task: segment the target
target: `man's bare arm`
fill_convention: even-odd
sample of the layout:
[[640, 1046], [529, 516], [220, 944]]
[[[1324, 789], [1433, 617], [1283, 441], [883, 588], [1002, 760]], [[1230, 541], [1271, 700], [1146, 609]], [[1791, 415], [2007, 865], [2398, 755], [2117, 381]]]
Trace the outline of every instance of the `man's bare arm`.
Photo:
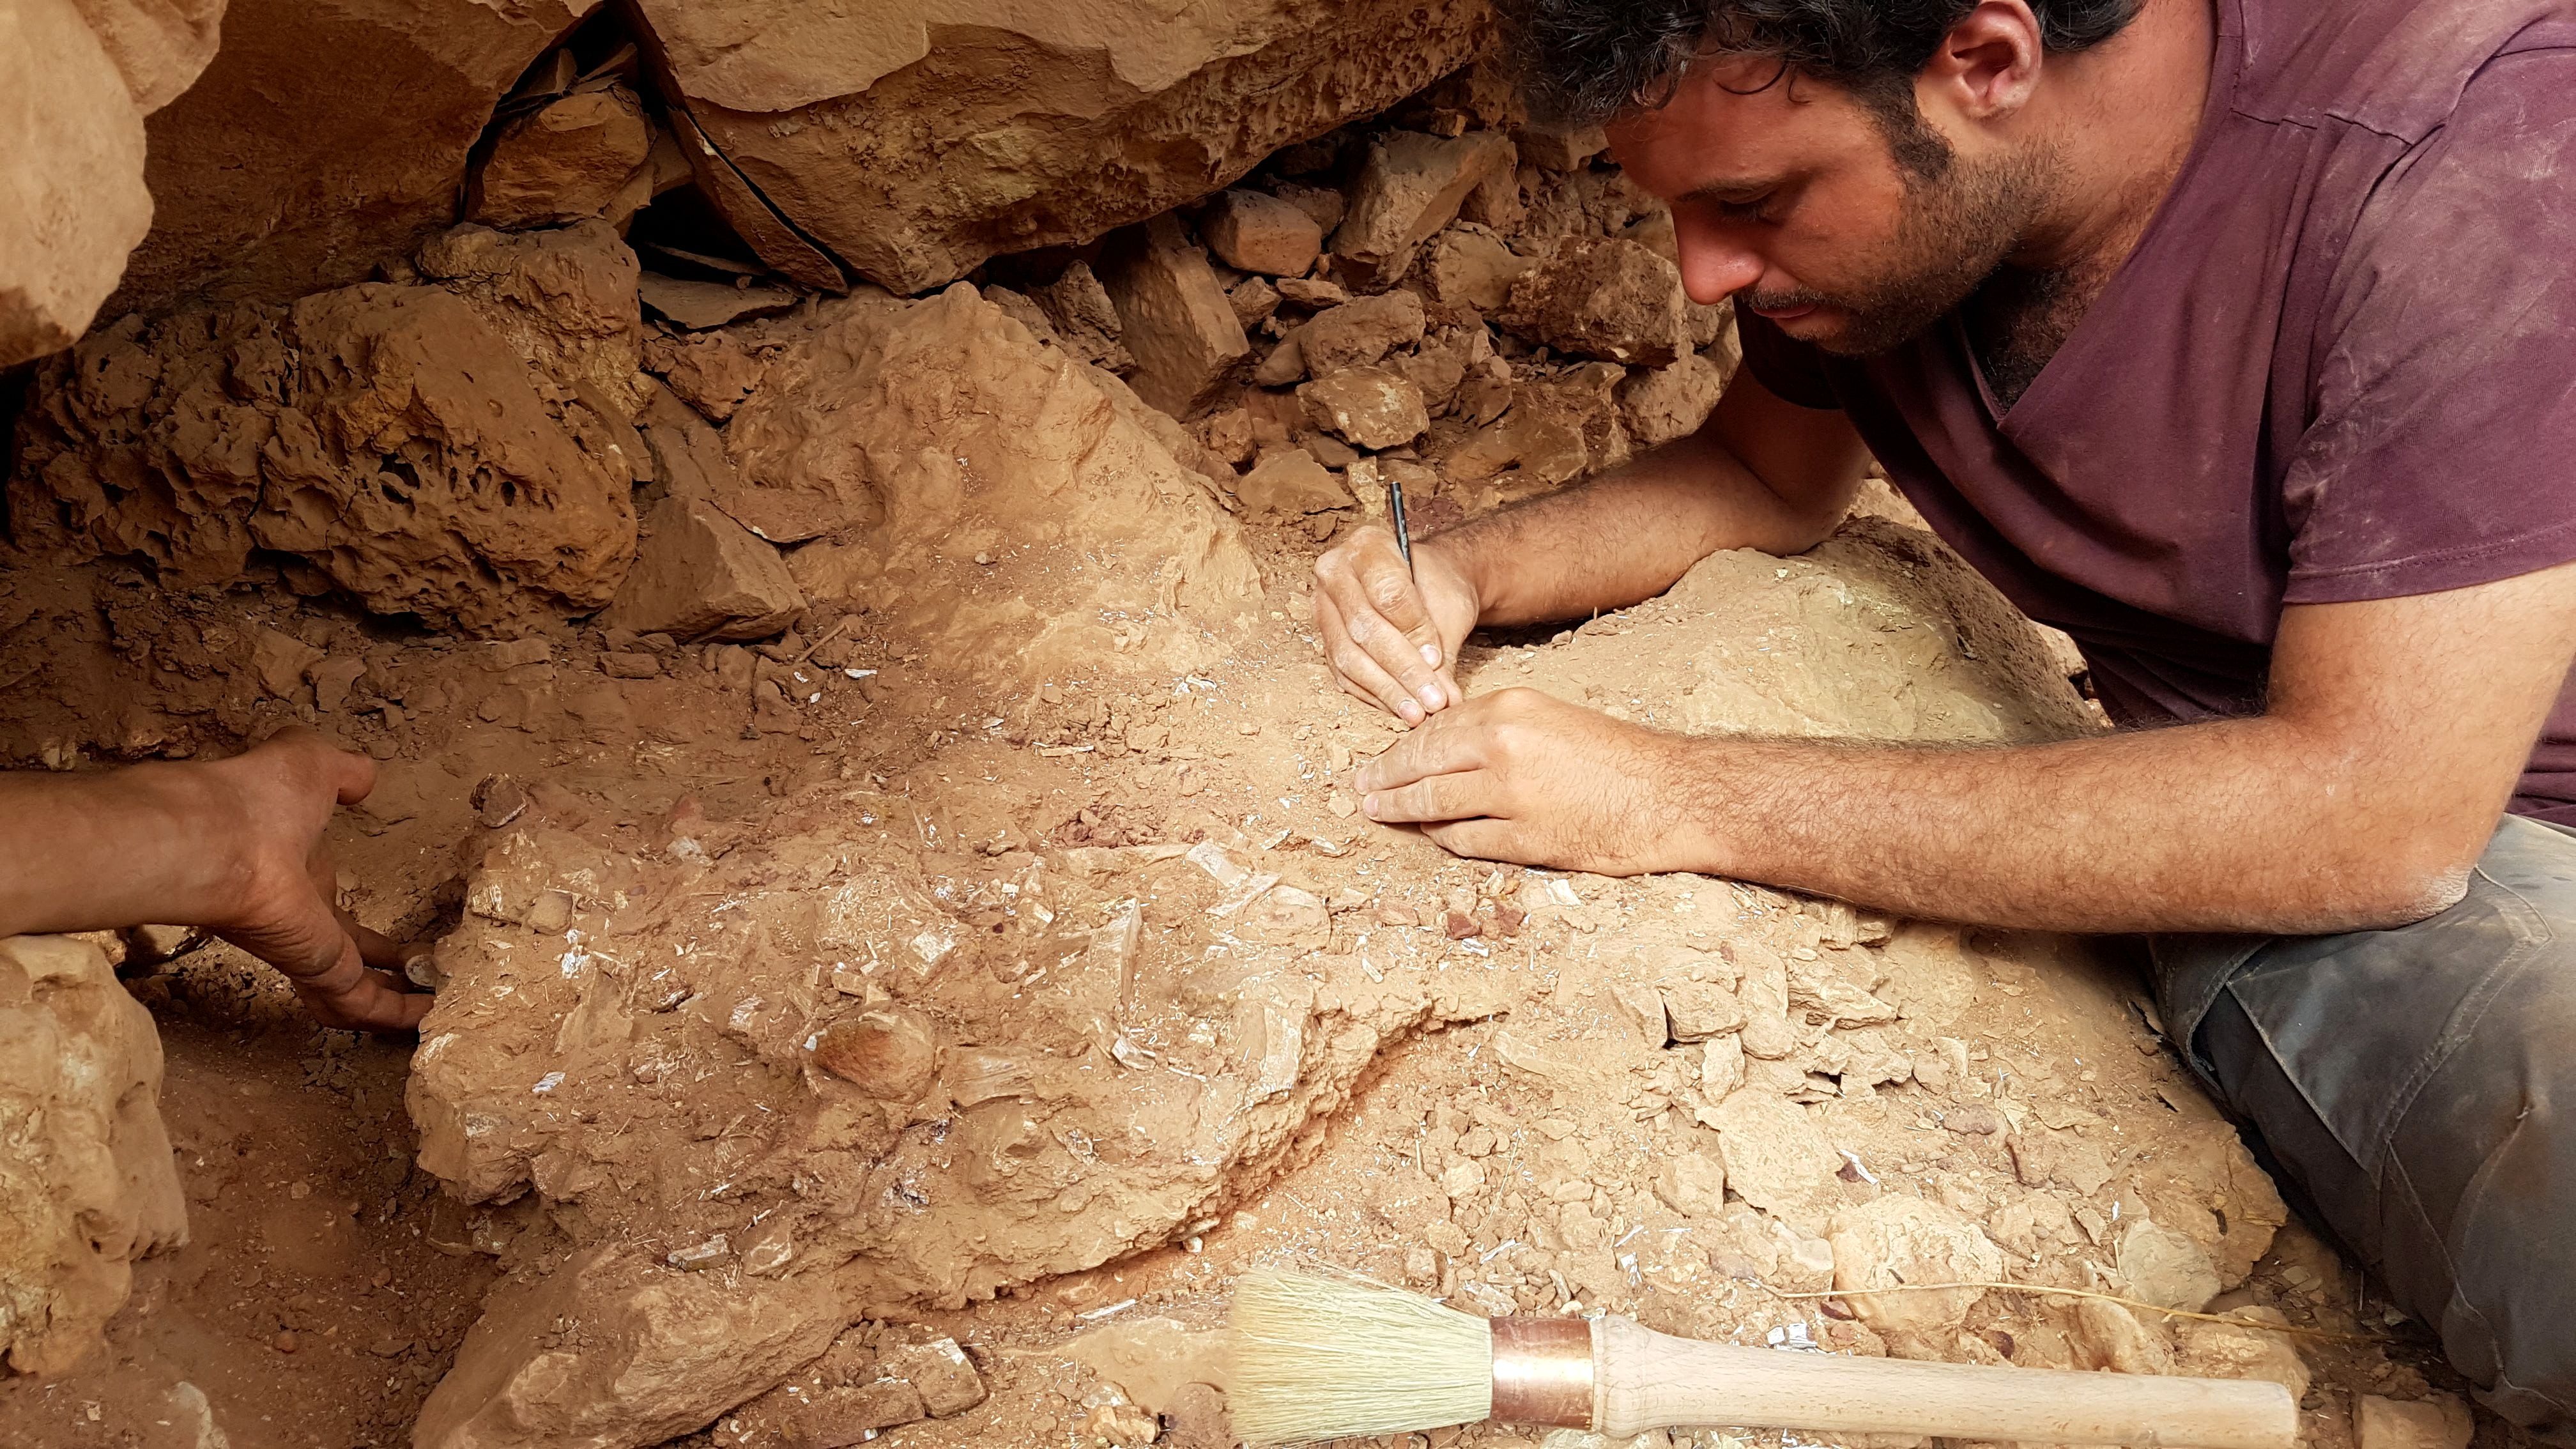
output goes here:
[[1412, 724], [1462, 698], [1453, 675], [1458, 644], [1478, 624], [1523, 624], [1623, 607], [1665, 590], [1698, 560], [1717, 550], [1749, 546], [1781, 554], [1799, 553], [1828, 535], [1850, 505], [1867, 456], [1845, 415], [1786, 404], [1740, 369], [1705, 427], [1614, 472], [1417, 543], [1409, 570], [1385, 529], [1364, 528], [1317, 560], [1317, 623], [1339, 685]]
[[1639, 729], [1525, 690], [1477, 698], [1401, 742], [1361, 773], [1365, 807], [1380, 821], [1420, 821], [1440, 843], [1464, 854], [1609, 871], [1687, 869], [1793, 887], [1911, 914], [2008, 926], [2083, 931], [2204, 930], [2319, 934], [2419, 920], [2456, 900], [2576, 659], [2576, 565], [2431, 596], [2286, 609], [2264, 716], [2028, 747], [1954, 750], [1688, 738]]
[[370, 760], [332, 748], [311, 732], [295, 729], [231, 760], [142, 764], [99, 774], [0, 773], [0, 935], [118, 928], [147, 923], [206, 926], [288, 975], [311, 1013], [326, 1025], [387, 1031], [409, 1030], [425, 1015], [430, 999], [405, 990], [395, 945], [340, 912], [324, 832], [336, 807], [365, 797], [375, 777]]

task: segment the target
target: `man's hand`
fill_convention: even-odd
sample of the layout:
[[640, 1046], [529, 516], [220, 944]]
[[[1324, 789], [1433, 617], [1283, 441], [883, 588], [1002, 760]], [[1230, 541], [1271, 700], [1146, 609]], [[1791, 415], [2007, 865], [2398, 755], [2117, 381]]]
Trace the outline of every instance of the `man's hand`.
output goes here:
[[1463, 701], [1358, 770], [1365, 814], [1381, 823], [1418, 822], [1430, 839], [1458, 855], [1616, 876], [1698, 868], [1701, 833], [1691, 815], [1689, 755], [1694, 742], [1607, 717], [1533, 690], [1515, 688]]
[[1391, 533], [1382, 527], [1362, 528], [1316, 561], [1316, 614], [1327, 658], [1339, 687], [1412, 725], [1464, 699], [1454, 676], [1458, 647], [1478, 621], [1480, 606], [1473, 584], [1430, 539], [1415, 543], [1410, 573]]
[[376, 768], [367, 758], [333, 748], [308, 730], [290, 730], [236, 758], [209, 765], [218, 818], [226, 822], [216, 844], [227, 856], [232, 898], [204, 925], [287, 974], [312, 1017], [327, 1026], [385, 1032], [414, 1030], [428, 1011], [432, 998], [405, 990], [396, 946], [337, 907], [337, 877], [323, 838], [336, 806], [360, 802], [372, 788]]

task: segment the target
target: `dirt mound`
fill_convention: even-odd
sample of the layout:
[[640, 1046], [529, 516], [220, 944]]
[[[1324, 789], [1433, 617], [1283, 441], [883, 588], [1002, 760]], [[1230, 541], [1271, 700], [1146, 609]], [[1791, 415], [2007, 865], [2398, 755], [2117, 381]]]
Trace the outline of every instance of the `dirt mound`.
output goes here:
[[1202, 478], [1172, 455], [1188, 442], [1171, 420], [1146, 408], [1115, 378], [1038, 339], [1018, 321], [962, 284], [918, 304], [867, 296], [824, 308], [809, 331], [778, 323], [762, 336], [785, 345], [727, 427], [727, 447], [744, 486], [736, 516], [802, 510], [834, 537], [791, 553], [788, 566], [809, 599], [861, 607], [941, 668], [971, 669], [985, 681], [1091, 674], [1101, 670], [1182, 674], [1216, 655], [1259, 590], [1259, 575], [1239, 530]]

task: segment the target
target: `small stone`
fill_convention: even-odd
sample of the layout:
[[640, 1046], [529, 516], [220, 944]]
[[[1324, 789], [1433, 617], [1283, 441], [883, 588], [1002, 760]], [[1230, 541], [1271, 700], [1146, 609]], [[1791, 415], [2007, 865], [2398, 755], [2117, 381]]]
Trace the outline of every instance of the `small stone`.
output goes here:
[[325, 658], [307, 668], [306, 677], [314, 689], [316, 707], [325, 712], [336, 712], [344, 706], [352, 686], [366, 670], [365, 660], [353, 657]]
[[512, 822], [524, 811], [529, 801], [528, 793], [515, 779], [507, 775], [495, 774], [485, 777], [473, 793], [472, 802], [477, 810], [479, 822], [487, 829], [500, 829]]
[[276, 1352], [290, 1355], [296, 1353], [300, 1347], [298, 1335], [291, 1331], [279, 1331], [271, 1341], [271, 1345]]
[[689, 639], [751, 640], [775, 636], [805, 607], [805, 598], [774, 547], [703, 499], [672, 495], [656, 506], [646, 520], [644, 540], [615, 600], [600, 616], [603, 622], [643, 634], [661, 632]]
[[2173, 1369], [2173, 1353], [2167, 1341], [2121, 1305], [2100, 1299], [2084, 1299], [2076, 1303], [2070, 1345], [2084, 1368], [2125, 1373], [2170, 1373]]
[[2123, 1226], [2116, 1253], [2117, 1268], [2132, 1298], [2187, 1312], [2200, 1312], [2222, 1289], [2221, 1280], [2206, 1251], [2188, 1235], [2144, 1217], [2134, 1217]]
[[2376, 1395], [2358, 1395], [2357, 1434], [2359, 1449], [2467, 1449], [2475, 1427], [2466, 1405], [2454, 1395], [2436, 1392], [2421, 1400], [2399, 1401]]
[[640, 99], [624, 86], [566, 95], [503, 125], [469, 193], [467, 219], [506, 230], [562, 225], [608, 214], [622, 204], [628, 215], [650, 197], [648, 172], [641, 196], [623, 196], [647, 162], [654, 136]]
[[662, 671], [662, 661], [654, 654], [641, 652], [627, 653], [604, 653], [601, 660], [603, 673], [613, 679], [644, 679], [658, 677]]
[[1467, 1233], [1452, 1221], [1440, 1218], [1425, 1228], [1423, 1234], [1425, 1241], [1432, 1249], [1453, 1259], [1467, 1254], [1472, 1243]]
[[1228, 292], [1229, 303], [1239, 324], [1247, 329], [1257, 326], [1276, 312], [1281, 300], [1280, 292], [1266, 279], [1256, 276], [1241, 282]]
[[1667, 1006], [1662, 993], [1654, 986], [1640, 982], [1615, 981], [1608, 987], [1613, 1003], [1644, 1044], [1653, 1049], [1664, 1048], [1671, 1040]]
[[1086, 362], [1123, 374], [1137, 365], [1122, 342], [1123, 326], [1116, 306], [1100, 279], [1085, 262], [1072, 262], [1054, 282], [1030, 289], [1029, 298], [1052, 324], [1059, 344]]
[[813, 1063], [880, 1101], [901, 1105], [919, 1100], [929, 1089], [937, 1074], [938, 1056], [936, 1043], [926, 1025], [910, 1012], [879, 1009], [824, 1030], [812, 1049]]
[[1446, 912], [1444, 927], [1447, 937], [1452, 940], [1463, 940], [1482, 935], [1482, 925], [1475, 918], [1457, 910]]
[[1655, 1196], [1675, 1211], [1689, 1217], [1715, 1216], [1724, 1209], [1726, 1177], [1724, 1161], [1714, 1153], [1689, 1150], [1664, 1159], [1651, 1183]]
[[1331, 236], [1333, 254], [1390, 277], [1401, 273], [1414, 248], [1452, 222], [1471, 190], [1497, 170], [1509, 171], [1517, 163], [1511, 140], [1496, 132], [1478, 132], [1451, 139], [1407, 131], [1394, 131], [1374, 142], [1351, 192], [1349, 213]]
[[1295, 334], [1306, 373], [1320, 378], [1342, 369], [1377, 365], [1390, 351], [1419, 343], [1425, 335], [1427, 317], [1421, 299], [1412, 292], [1399, 290], [1377, 296], [1360, 298], [1324, 310], [1302, 325]]
[[1305, 212], [1315, 221], [1320, 231], [1329, 235], [1347, 214], [1347, 201], [1342, 192], [1336, 188], [1275, 179], [1269, 185], [1272, 194]]
[[931, 1418], [949, 1417], [983, 1403], [988, 1392], [972, 1362], [953, 1338], [942, 1337], [923, 1344], [907, 1345], [884, 1350], [881, 1362], [886, 1370], [910, 1383], [918, 1392]]
[[1670, 1018], [1673, 1040], [1686, 1043], [1698, 1042], [1737, 1032], [1745, 1023], [1745, 1016], [1734, 993], [1719, 984], [1696, 981], [1669, 983], [1663, 987], [1663, 999]]
[[1283, 300], [1311, 309], [1320, 309], [1352, 301], [1349, 291], [1326, 278], [1281, 278], [1276, 284], [1276, 290]]
[[1928, 1335], [1954, 1331], [1985, 1294], [1981, 1289], [1875, 1294], [1866, 1290], [1908, 1283], [1981, 1283], [2001, 1281], [2004, 1257], [1978, 1225], [1954, 1209], [1925, 1199], [1889, 1195], [1834, 1215], [1831, 1232], [1834, 1256], [1834, 1285], [1867, 1325], [1880, 1332]]
[[1686, 349], [1685, 299], [1677, 266], [1640, 244], [1615, 237], [1569, 241], [1518, 280], [1496, 319], [1507, 331], [1560, 352], [1624, 364], [1660, 367], [1675, 362]]
[[308, 670], [326, 657], [324, 651], [312, 647], [292, 636], [273, 629], [260, 628], [253, 640], [252, 668], [263, 689], [272, 696], [282, 699], [293, 699]]
[[1607, 150], [1609, 142], [1604, 128], [1598, 124], [1570, 125], [1534, 121], [1521, 127], [1514, 135], [1519, 157], [1549, 171], [1561, 173], [1572, 171], [1584, 165], [1590, 158]]
[[1356, 446], [1374, 450], [1395, 447], [1413, 441], [1430, 427], [1422, 391], [1413, 381], [1392, 370], [1380, 367], [1355, 367], [1332, 372], [1297, 389], [1306, 417], [1318, 427], [1328, 429]]
[[1351, 506], [1353, 501], [1345, 485], [1305, 450], [1283, 450], [1265, 457], [1237, 481], [1235, 492], [1248, 515], [1273, 519], [1310, 514]]
[[1200, 216], [1200, 233], [1217, 257], [1237, 270], [1276, 277], [1299, 277], [1312, 266], [1322, 247], [1323, 231], [1312, 215], [1289, 201], [1257, 191], [1235, 189], [1218, 194]]
[[1637, 447], [1650, 448], [1693, 434], [1704, 424], [1724, 389], [1728, 376], [1714, 363], [1695, 353], [1686, 353], [1670, 365], [1631, 375], [1620, 388], [1621, 409]]
[[1238, 406], [1211, 414], [1191, 426], [1193, 434], [1208, 453], [1227, 465], [1238, 468], [1251, 461], [1256, 453], [1256, 442], [1253, 421], [1248, 408]]
[[[2263, 1330], [2260, 1326], [2237, 1327], [2227, 1323], [2183, 1322], [2176, 1328], [2183, 1367], [2193, 1375], [2266, 1380], [2282, 1384], [2294, 1402], [2304, 1399], [2310, 1380], [2310, 1372], [2288, 1336]], [[2250, 1306], [2233, 1310], [2225, 1316], [2253, 1325], [2286, 1326], [2288, 1321], [2278, 1309]]]
[[1974, 1103], [1948, 1109], [1939, 1120], [1948, 1131], [1958, 1134], [1989, 1137], [2003, 1134], [2009, 1125], [1998, 1110], [1986, 1104]]

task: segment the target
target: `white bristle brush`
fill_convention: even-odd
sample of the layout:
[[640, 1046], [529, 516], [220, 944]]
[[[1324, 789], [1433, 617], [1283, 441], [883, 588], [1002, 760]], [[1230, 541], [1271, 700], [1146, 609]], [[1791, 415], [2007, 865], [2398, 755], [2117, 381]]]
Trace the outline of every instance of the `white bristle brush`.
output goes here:
[[2291, 1449], [2297, 1431], [2297, 1405], [2278, 1383], [2065, 1371], [1855, 1357], [1694, 1341], [1656, 1333], [1624, 1318], [1481, 1318], [1398, 1289], [1305, 1274], [1262, 1272], [1247, 1277], [1236, 1291], [1229, 1324], [1233, 1361], [1228, 1401], [1234, 1434], [1252, 1446], [1287, 1445], [1493, 1420], [1525, 1426], [1579, 1428], [1617, 1439], [1660, 1427], [1718, 1426], [1940, 1436], [1971, 1440], [2219, 1449]]

